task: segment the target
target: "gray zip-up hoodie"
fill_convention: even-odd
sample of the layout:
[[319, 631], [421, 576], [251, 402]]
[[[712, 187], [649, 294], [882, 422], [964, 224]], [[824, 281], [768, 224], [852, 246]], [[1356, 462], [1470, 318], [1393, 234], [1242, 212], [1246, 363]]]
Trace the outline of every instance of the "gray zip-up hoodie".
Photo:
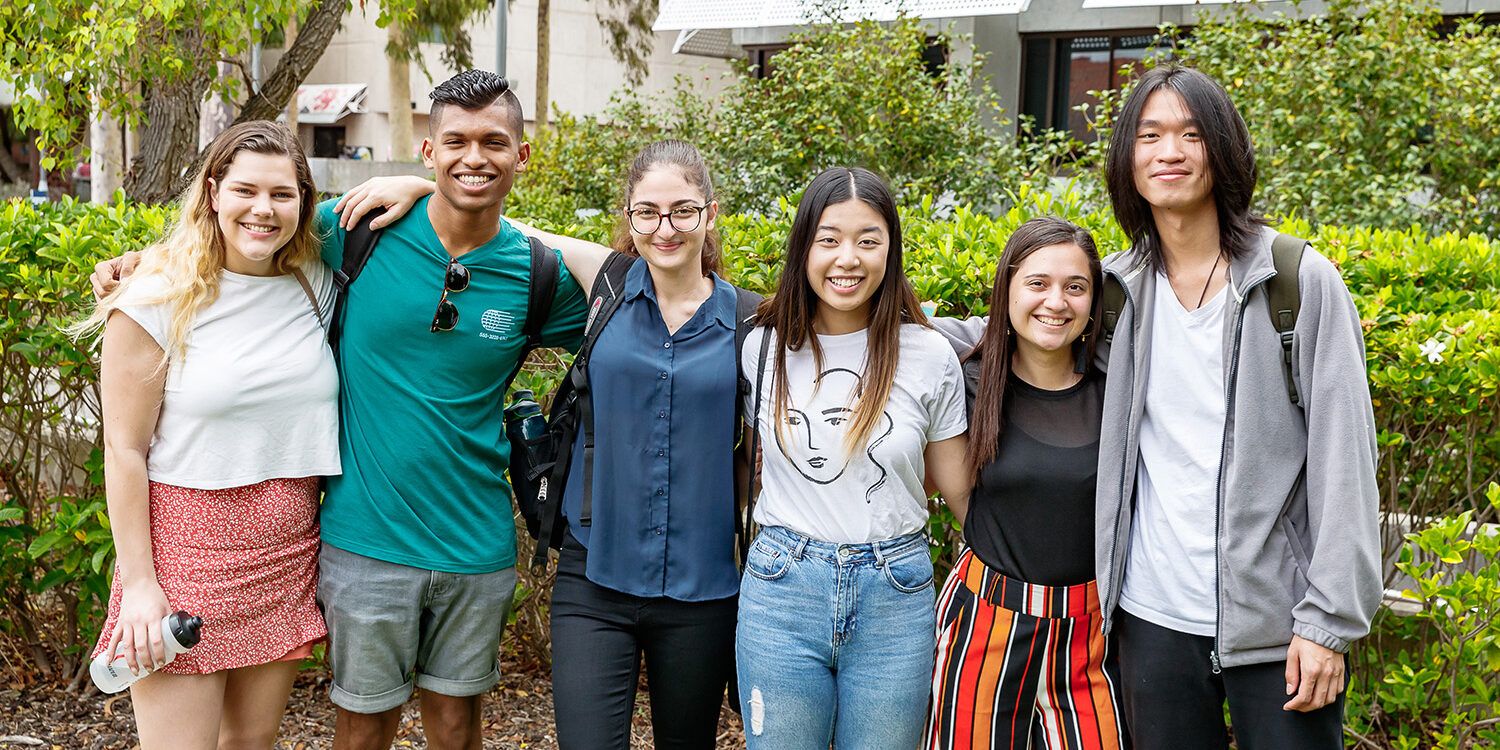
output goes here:
[[[1294, 336], [1293, 371], [1302, 405], [1291, 404], [1284, 380], [1280, 339], [1270, 321], [1264, 283], [1275, 275], [1270, 249], [1276, 231], [1265, 228], [1255, 251], [1231, 263], [1224, 336], [1226, 418], [1218, 480], [1218, 518], [1203, 520], [1216, 528], [1217, 630], [1214, 656], [1222, 668], [1283, 660], [1293, 634], [1339, 652], [1346, 652], [1353, 641], [1367, 634], [1382, 593], [1374, 419], [1367, 384], [1361, 322], [1350, 295], [1333, 265], [1317, 252], [1305, 252], [1299, 271], [1301, 305]], [[1138, 444], [1151, 342], [1152, 301], [1157, 277], [1143, 253], [1133, 249], [1105, 259], [1105, 272], [1119, 279], [1127, 292], [1112, 347], [1099, 346], [1099, 364], [1108, 370], [1100, 445], [1096, 529], [1096, 571], [1106, 633], [1112, 626], [1129, 553], [1139, 452]], [[937, 320], [937, 327], [965, 352], [983, 331], [983, 319]]]

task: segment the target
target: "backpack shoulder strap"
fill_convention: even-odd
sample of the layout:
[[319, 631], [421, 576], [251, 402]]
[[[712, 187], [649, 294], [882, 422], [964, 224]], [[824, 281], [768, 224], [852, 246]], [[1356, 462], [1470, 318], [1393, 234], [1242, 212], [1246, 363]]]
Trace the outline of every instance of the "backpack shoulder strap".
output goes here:
[[1106, 273], [1104, 277], [1103, 298], [1103, 336], [1106, 343], [1112, 342], [1113, 335], [1126, 300], [1125, 290], [1121, 282], [1114, 276]]
[[530, 249], [530, 278], [528, 288], [528, 300], [526, 316], [521, 332], [526, 337], [528, 348], [540, 347], [542, 333], [553, 305], [559, 274], [559, 263], [556, 252], [534, 237], [528, 237]]
[[735, 510], [735, 531], [739, 545], [740, 567], [743, 568], [748, 558], [749, 548], [752, 541], [753, 515], [756, 498], [754, 492], [756, 476], [755, 463], [760, 447], [758, 420], [762, 402], [762, 395], [772, 332], [769, 327], [761, 326], [762, 337], [760, 341], [755, 380], [753, 387], [753, 409], [747, 418], [750, 431], [749, 457], [751, 464], [746, 474], [745, 499], [745, 508], [742, 516], [737, 504]]
[[532, 351], [541, 346], [541, 335], [551, 310], [559, 273], [559, 262], [554, 251], [534, 237], [528, 237], [529, 251], [529, 269], [527, 307], [521, 331], [523, 338], [522, 348], [518, 354], [514, 365], [502, 385], [501, 392], [505, 393], [524, 365], [527, 358]]
[[[755, 326], [755, 314], [763, 299], [763, 295], [736, 287], [736, 320], [734, 340], [735, 371], [738, 377], [741, 394], [750, 393], [751, 384], [742, 371], [741, 365], [743, 345], [749, 333]], [[737, 400], [737, 411], [741, 402]]]
[[335, 300], [332, 313], [329, 318], [328, 341], [337, 358], [347, 298], [348, 289], [358, 277], [370, 258], [383, 230], [370, 227], [372, 220], [385, 213], [385, 208], [377, 207], [368, 212], [346, 233], [341, 266], [333, 271], [333, 281]]
[[1289, 398], [1293, 404], [1300, 404], [1300, 397], [1296, 387], [1292, 365], [1292, 356], [1295, 328], [1300, 308], [1300, 263], [1307, 244], [1306, 240], [1280, 232], [1272, 243], [1272, 256], [1275, 275], [1267, 283], [1268, 308], [1273, 326], [1281, 341], [1283, 370]]
[[582, 488], [580, 516], [578, 522], [580, 526], [591, 526], [594, 437], [593, 407], [587, 371], [588, 362], [595, 344], [609, 320], [624, 300], [625, 277], [637, 258], [619, 252], [608, 256], [596, 277], [590, 295], [590, 307], [582, 342], [567, 377], [576, 395], [579, 418], [579, 427], [583, 433]]

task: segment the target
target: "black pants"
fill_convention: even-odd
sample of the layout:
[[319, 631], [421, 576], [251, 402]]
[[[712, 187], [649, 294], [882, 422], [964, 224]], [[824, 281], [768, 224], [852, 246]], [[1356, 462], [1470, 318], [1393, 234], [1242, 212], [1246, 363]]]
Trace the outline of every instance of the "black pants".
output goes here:
[[1287, 711], [1281, 707], [1292, 697], [1285, 694], [1285, 661], [1228, 668], [1216, 676], [1211, 670], [1212, 638], [1181, 633], [1148, 622], [1119, 610], [1116, 624], [1127, 721], [1136, 750], [1210, 750], [1229, 747], [1223, 707], [1226, 699], [1237, 745], [1240, 750], [1337, 750], [1342, 748], [1343, 692], [1334, 703], [1312, 712]]
[[650, 697], [653, 732], [657, 749], [713, 750], [720, 710], [733, 669], [737, 598], [706, 602], [686, 602], [663, 598], [642, 598], [599, 586], [585, 578], [586, 549], [568, 533], [561, 549], [551, 603], [552, 686], [560, 750], [630, 750], [630, 724], [636, 696], [639, 664], [644, 653]]

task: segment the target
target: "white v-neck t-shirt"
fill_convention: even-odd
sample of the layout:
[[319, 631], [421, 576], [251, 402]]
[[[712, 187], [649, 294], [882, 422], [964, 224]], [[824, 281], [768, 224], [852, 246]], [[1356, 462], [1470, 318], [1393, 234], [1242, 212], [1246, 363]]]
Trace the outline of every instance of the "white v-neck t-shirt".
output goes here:
[[[924, 326], [901, 325], [899, 361], [888, 401], [865, 446], [849, 452], [843, 443], [853, 420], [856, 395], [863, 386], [868, 331], [817, 337], [823, 353], [822, 370], [816, 369], [811, 346], [786, 354], [789, 403], [779, 431], [773, 428], [776, 341], [772, 341], [763, 378], [763, 394], [755, 421], [762, 447], [762, 490], [755, 508], [755, 520], [763, 526], [781, 526], [817, 540], [845, 544], [885, 541], [924, 529], [927, 519], [927, 496], [923, 486], [926, 444], [958, 436], [967, 429], [962, 373], [954, 350], [940, 334]], [[747, 335], [741, 357], [745, 377], [755, 384], [762, 336], [772, 335], [767, 328], [759, 328]], [[746, 398], [745, 414], [754, 413], [754, 393]]]
[[1164, 274], [1157, 275], [1153, 302], [1151, 348], [1146, 376], [1144, 416], [1140, 427], [1135, 510], [1120, 606], [1132, 615], [1165, 628], [1194, 635], [1215, 636], [1216, 625], [1215, 515], [1217, 510], [1217, 483], [1226, 413], [1223, 334], [1230, 284], [1196, 310], [1185, 310]]
[[[170, 357], [162, 406], [147, 457], [149, 480], [194, 489], [219, 489], [249, 485], [273, 478], [294, 478], [340, 474], [341, 467], [338, 443], [338, 374], [320, 319], [299, 282], [291, 275], [259, 277], [221, 271], [219, 298], [196, 313], [183, 357]], [[163, 288], [160, 278], [132, 278], [118, 309], [139, 324], [166, 351], [173, 307], [167, 303], [147, 301]], [[303, 269], [325, 318], [330, 314], [334, 296], [331, 273], [322, 262], [311, 263]]]

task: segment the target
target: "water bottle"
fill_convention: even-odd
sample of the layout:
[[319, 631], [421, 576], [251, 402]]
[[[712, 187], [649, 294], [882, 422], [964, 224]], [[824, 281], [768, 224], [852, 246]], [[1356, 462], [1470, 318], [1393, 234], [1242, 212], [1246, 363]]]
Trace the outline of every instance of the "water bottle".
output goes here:
[[505, 431], [513, 446], [524, 446], [527, 453], [525, 465], [535, 466], [546, 460], [541, 451], [543, 446], [539, 440], [546, 432], [547, 426], [540, 404], [534, 400], [534, 394], [531, 390], [523, 389], [516, 392], [511, 403], [504, 411]]
[[[105, 653], [95, 658], [90, 665], [90, 672], [96, 686], [105, 693], [118, 693], [152, 672], [142, 665], [139, 672], [131, 672], [124, 656]], [[166, 657], [164, 664], [173, 661], [177, 655], [194, 647], [200, 640], [201, 619], [184, 611], [177, 611], [162, 619], [161, 629]]]
[[545, 438], [548, 427], [540, 405], [536, 402], [532, 391], [523, 389], [516, 392], [511, 403], [504, 411], [504, 427], [512, 452], [510, 471], [511, 484], [516, 502], [529, 534], [535, 539], [539, 534], [541, 525], [541, 508], [545, 506], [548, 480], [542, 468], [548, 460], [549, 443]]

